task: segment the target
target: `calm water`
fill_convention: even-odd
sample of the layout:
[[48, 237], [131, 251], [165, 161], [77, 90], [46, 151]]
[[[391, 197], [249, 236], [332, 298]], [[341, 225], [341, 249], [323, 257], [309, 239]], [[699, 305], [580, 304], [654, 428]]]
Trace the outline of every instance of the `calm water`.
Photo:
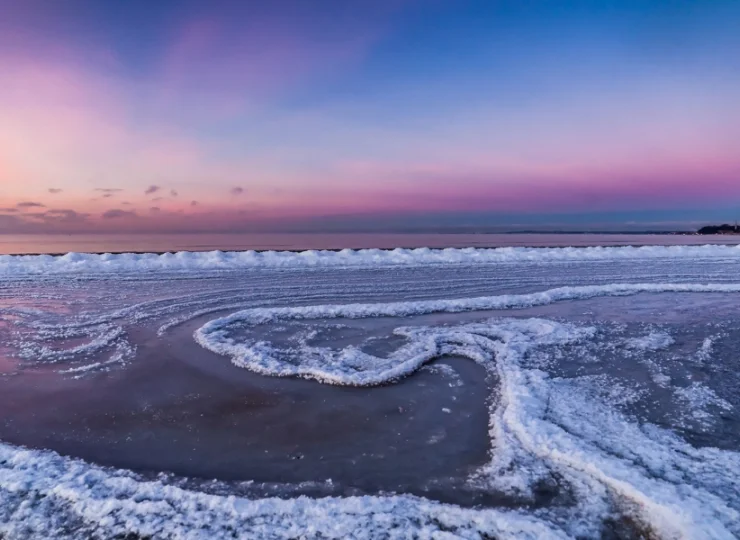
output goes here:
[[717, 236], [626, 234], [379, 234], [372, 233], [356, 234], [234, 233], [230, 234], [146, 234], [124, 235], [0, 235], [0, 254], [24, 254], [82, 252], [98, 253], [188, 251], [346, 249], [378, 248], [382, 249], [428, 247], [436, 248], [455, 247], [497, 247], [518, 246], [543, 247], [588, 246], [739, 244], [739, 236]]

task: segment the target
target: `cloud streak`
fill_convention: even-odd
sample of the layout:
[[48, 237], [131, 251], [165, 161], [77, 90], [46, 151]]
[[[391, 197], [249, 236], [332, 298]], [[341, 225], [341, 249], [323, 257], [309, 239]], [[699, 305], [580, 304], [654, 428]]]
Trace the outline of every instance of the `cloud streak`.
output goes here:
[[101, 214], [102, 219], [107, 220], [115, 220], [125, 218], [134, 218], [138, 217], [137, 213], [133, 211], [129, 211], [120, 209], [110, 209]]
[[16, 204], [17, 208], [21, 209], [36, 208], [41, 208], [45, 207], [45, 205], [41, 203], [37, 202], [25, 201], [24, 202], [20, 202]]

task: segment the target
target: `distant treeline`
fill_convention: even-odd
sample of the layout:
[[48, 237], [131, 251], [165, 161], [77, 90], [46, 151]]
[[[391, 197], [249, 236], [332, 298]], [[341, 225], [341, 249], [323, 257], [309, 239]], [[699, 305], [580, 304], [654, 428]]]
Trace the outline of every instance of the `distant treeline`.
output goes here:
[[740, 234], [740, 228], [736, 225], [723, 224], [721, 225], [714, 225], [702, 227], [698, 232], [698, 234]]

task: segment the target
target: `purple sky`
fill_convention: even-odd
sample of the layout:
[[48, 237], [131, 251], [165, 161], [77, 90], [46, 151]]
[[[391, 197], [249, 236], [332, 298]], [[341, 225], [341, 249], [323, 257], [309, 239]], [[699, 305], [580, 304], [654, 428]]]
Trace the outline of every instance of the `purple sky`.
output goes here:
[[740, 216], [740, 3], [728, 1], [576, 1], [554, 2], [354, 1], [202, 2], [198, 1], [0, 0], [0, 232], [331, 230], [484, 227], [503, 229], [539, 228], [684, 229]]

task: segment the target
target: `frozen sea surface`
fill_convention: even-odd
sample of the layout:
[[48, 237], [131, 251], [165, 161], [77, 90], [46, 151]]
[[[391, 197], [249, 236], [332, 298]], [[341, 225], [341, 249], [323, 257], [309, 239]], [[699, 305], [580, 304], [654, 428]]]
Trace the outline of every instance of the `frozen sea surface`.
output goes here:
[[740, 249], [707, 247], [462, 250], [412, 250], [287, 254], [225, 254], [126, 256], [0, 257], [0, 470], [0, 538], [738, 538], [740, 532]]

